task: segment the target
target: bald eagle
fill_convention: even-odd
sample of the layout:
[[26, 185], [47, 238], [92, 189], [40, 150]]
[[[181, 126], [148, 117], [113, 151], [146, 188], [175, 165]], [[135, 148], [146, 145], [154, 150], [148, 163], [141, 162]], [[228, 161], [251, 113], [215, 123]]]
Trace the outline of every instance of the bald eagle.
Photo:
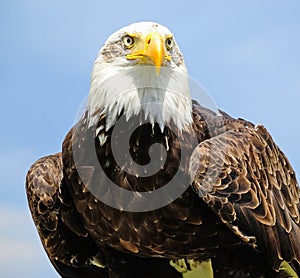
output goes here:
[[30, 210], [42, 243], [51, 262], [59, 274], [64, 277], [183, 277], [197, 266], [207, 262], [212, 269], [214, 277], [290, 277], [287, 270], [300, 274], [300, 249], [299, 202], [300, 192], [294, 172], [288, 160], [262, 125], [254, 125], [246, 120], [233, 118], [223, 111], [211, 109], [191, 100], [188, 75], [182, 55], [172, 33], [165, 26], [150, 22], [141, 22], [124, 27], [110, 36], [100, 50], [94, 65], [87, 104], [82, 114], [64, 139], [61, 152], [40, 159], [31, 166], [26, 178], [26, 189]]

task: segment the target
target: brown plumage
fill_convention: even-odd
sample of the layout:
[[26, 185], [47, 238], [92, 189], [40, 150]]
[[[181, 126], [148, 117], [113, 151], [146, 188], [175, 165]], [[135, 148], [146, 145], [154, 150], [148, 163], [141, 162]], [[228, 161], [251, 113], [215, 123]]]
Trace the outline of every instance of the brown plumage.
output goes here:
[[[199, 145], [191, 147], [190, 173], [186, 173], [186, 169], [180, 169], [183, 173], [193, 175], [194, 179], [191, 187], [172, 203], [158, 210], [137, 213], [116, 210], [100, 202], [86, 189], [86, 185], [81, 182], [73, 158], [73, 152], [81, 152], [79, 165], [92, 168], [94, 163], [90, 159], [90, 144], [95, 144], [99, 161], [102, 165], [109, 159], [110, 165], [106, 171], [111, 179], [120, 186], [134, 190], [148, 190], [158, 179], [160, 186], [173, 175], [172, 167], [177, 165], [178, 155], [176, 141], [167, 131], [161, 133], [158, 128], [153, 130], [150, 126], [144, 126], [139, 136], [143, 136], [144, 143], [141, 154], [155, 141], [165, 144], [165, 137], [168, 133], [169, 155], [166, 167], [154, 176], [142, 179], [121, 171], [111, 156], [109, 138], [111, 130], [106, 131], [107, 141], [101, 148], [92, 128], [87, 128], [84, 119], [73, 128], [66, 137], [63, 144], [63, 167], [60, 153], [37, 161], [30, 170], [27, 176], [27, 191], [30, 208], [44, 246], [52, 262], [61, 273], [70, 267], [82, 271], [93, 270], [91, 261], [94, 256], [104, 265], [112, 269], [120, 263], [115, 257], [113, 265], [108, 265], [113, 250], [117, 250], [115, 254], [130, 254], [142, 258], [160, 257], [174, 260], [183, 258], [201, 260], [212, 259], [215, 275], [223, 277], [231, 272], [233, 277], [249, 273], [253, 277], [275, 275], [283, 259], [290, 262], [295, 270], [299, 271], [300, 246], [299, 211], [299, 191], [294, 172], [287, 159], [273, 141], [266, 129], [261, 126], [255, 126], [243, 120], [236, 120], [225, 114], [218, 115], [194, 103], [194, 128], [197, 132]], [[110, 189], [105, 187], [105, 177], [99, 177], [97, 172], [89, 171], [91, 180], [98, 179], [103, 194], [107, 194]], [[105, 272], [107, 268], [96, 268], [100, 273]], [[207, 177], [213, 178], [214, 183], [210, 182]], [[189, 144], [187, 132], [185, 142]], [[98, 125], [104, 124], [103, 118]]]
[[[132, 256], [129, 254], [123, 254], [106, 246], [99, 247], [88, 234], [87, 230], [83, 228], [78, 214], [63, 181], [61, 152], [40, 159], [32, 165], [26, 176], [26, 191], [30, 210], [44, 248], [51, 262], [61, 277], [68, 278], [105, 278], [112, 277], [121, 271], [127, 277], [146, 277], [150, 278], [154, 277], [179, 278], [183, 276], [169, 265], [169, 260], [152, 258], [146, 260]], [[102, 250], [105, 250], [105, 256]]]

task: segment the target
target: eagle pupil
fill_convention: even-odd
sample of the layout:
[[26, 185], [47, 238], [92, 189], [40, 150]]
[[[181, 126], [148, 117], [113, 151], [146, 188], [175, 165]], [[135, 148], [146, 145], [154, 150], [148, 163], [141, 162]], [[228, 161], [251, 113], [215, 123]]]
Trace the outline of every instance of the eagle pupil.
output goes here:
[[131, 44], [131, 38], [127, 38], [127, 44]]

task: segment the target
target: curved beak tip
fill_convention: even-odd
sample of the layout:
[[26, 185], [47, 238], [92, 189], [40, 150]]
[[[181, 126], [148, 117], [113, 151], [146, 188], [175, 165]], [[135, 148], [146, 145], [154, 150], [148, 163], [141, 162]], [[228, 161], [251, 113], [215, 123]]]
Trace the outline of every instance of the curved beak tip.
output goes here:
[[156, 65], [155, 67], [156, 75], [159, 76], [161, 67], [160, 65]]
[[163, 41], [162, 37], [159, 33], [153, 32], [155, 33], [150, 33], [147, 37], [145, 41], [144, 49], [145, 53], [150, 59], [155, 66], [156, 70], [156, 74], [159, 75], [161, 67], [163, 62], [164, 52]]

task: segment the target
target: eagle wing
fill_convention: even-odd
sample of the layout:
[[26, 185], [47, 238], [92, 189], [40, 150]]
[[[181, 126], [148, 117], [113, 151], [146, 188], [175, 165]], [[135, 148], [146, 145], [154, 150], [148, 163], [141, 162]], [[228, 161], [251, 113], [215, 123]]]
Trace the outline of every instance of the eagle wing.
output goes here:
[[102, 250], [90, 237], [81, 223], [68, 190], [65, 185], [62, 168], [62, 154], [58, 153], [40, 159], [32, 165], [26, 176], [26, 191], [30, 210], [44, 248], [51, 262], [61, 277], [68, 278], [97, 278], [120, 277], [150, 277], [179, 278], [183, 275], [170, 265], [168, 259], [152, 258], [147, 259], [136, 257], [126, 253], [121, 253], [108, 247]]
[[267, 130], [262, 126], [257, 126], [242, 124], [243, 120], [237, 120], [236, 128], [228, 130], [200, 143], [194, 151], [190, 161], [190, 173], [193, 178], [193, 186], [198, 194], [221, 219], [226, 225], [244, 241], [251, 245], [256, 249], [265, 253], [268, 260], [274, 269], [278, 270], [283, 260], [291, 263], [295, 269], [299, 271], [300, 251], [299, 202], [300, 193], [294, 172], [288, 160], [281, 150], [275, 144]]
[[62, 277], [70, 277], [74, 278], [85, 277], [109, 277], [100, 269], [94, 270], [88, 264], [96, 255], [98, 260], [103, 259], [99, 249], [89, 237], [87, 233], [81, 224], [77, 215], [73, 207], [73, 203], [63, 185], [62, 158], [60, 153], [48, 156], [40, 159], [32, 165], [26, 176], [26, 191], [30, 210], [44, 248], [51, 262]]

